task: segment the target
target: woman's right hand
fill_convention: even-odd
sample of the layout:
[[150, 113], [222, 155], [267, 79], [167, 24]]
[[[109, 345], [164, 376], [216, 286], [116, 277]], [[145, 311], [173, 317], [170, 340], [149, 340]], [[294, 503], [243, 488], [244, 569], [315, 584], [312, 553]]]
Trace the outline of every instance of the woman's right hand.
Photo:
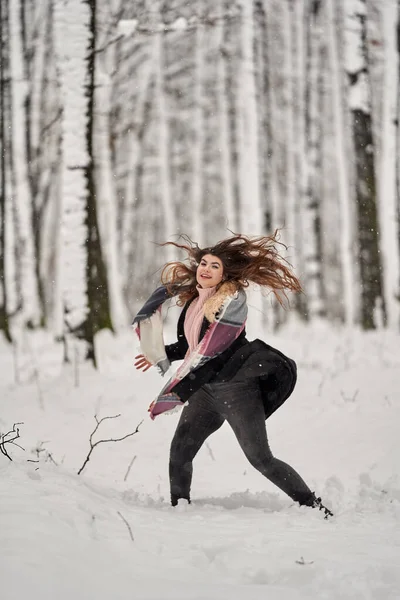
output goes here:
[[140, 354], [135, 357], [136, 362], [134, 364], [135, 368], [139, 370], [142, 369], [143, 371], [144, 372], [148, 370], [149, 368], [153, 366], [152, 363], [147, 360], [143, 354]]

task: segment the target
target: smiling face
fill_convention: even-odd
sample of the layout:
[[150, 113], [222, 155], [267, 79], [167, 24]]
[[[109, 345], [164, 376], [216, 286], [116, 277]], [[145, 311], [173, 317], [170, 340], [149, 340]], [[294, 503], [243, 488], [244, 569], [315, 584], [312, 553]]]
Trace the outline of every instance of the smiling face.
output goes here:
[[218, 285], [222, 281], [223, 275], [223, 265], [221, 260], [217, 257], [210, 254], [205, 254], [202, 258], [197, 268], [196, 277], [198, 284], [203, 288], [210, 288]]

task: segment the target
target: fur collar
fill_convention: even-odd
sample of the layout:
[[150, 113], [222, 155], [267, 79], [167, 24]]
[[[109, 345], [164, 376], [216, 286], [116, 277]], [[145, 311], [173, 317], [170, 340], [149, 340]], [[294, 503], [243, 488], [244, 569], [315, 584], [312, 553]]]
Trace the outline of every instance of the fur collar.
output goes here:
[[227, 281], [222, 284], [213, 296], [206, 301], [204, 305], [204, 315], [210, 323], [214, 322], [219, 311], [221, 307], [227, 298], [233, 296], [238, 290], [237, 286], [235, 283]]

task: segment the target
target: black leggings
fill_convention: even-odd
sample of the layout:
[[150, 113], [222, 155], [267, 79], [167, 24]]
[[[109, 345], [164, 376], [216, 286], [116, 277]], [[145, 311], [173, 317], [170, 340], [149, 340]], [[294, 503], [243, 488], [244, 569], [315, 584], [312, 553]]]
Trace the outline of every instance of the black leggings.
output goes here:
[[248, 460], [260, 472], [290, 497], [301, 504], [312, 505], [312, 492], [297, 472], [289, 465], [273, 456], [269, 447], [266, 430], [264, 410], [259, 385], [256, 379], [207, 384], [194, 394], [183, 410], [171, 446], [169, 472], [172, 504], [176, 504], [179, 498], [190, 499], [190, 490], [193, 470], [192, 461], [207, 438], [222, 426], [223, 422], [227, 420]]

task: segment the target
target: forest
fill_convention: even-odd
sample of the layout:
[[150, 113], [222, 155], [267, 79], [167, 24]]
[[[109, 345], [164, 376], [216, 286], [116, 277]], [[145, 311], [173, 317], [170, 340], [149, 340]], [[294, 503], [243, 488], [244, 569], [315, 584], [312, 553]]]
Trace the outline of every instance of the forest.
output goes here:
[[79, 339], [85, 344], [85, 357], [96, 363], [94, 336], [104, 328], [117, 332], [130, 325], [132, 315], [157, 284], [161, 265], [180, 256], [157, 245], [185, 234], [205, 246], [235, 232], [264, 236], [279, 229], [286, 256], [303, 282], [304, 293], [290, 299], [291, 312], [282, 310], [269, 295], [255, 299], [253, 319], [274, 330], [292, 315], [310, 325], [318, 321], [368, 330], [387, 327], [398, 332], [400, 328], [400, 0], [14, 0], [0, 0], [0, 330], [11, 345], [18, 330], [44, 328], [61, 341]]

